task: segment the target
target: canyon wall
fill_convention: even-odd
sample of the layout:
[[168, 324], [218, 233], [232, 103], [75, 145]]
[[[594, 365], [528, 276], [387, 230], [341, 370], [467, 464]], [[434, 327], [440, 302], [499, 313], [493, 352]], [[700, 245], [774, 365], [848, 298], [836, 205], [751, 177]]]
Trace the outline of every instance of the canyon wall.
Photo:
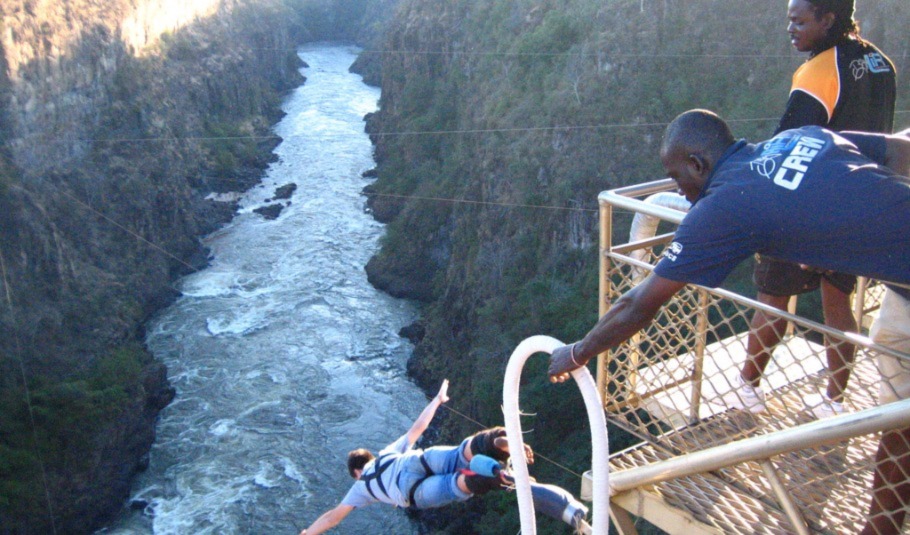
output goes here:
[[172, 280], [203, 265], [206, 257], [197, 239], [232, 217], [234, 205], [205, 200], [210, 192], [242, 191], [257, 181], [277, 141], [269, 129], [278, 116], [281, 93], [301, 82], [295, 48], [306, 33], [293, 4], [279, 0], [72, 0], [9, 0], [0, 7], [0, 297], [0, 533], [87, 533], [95, 529], [125, 501], [132, 475], [146, 464], [157, 414], [174, 396], [163, 367], [144, 350], [142, 326], [149, 315], [175, 297]]
[[32, 175], [40, 175], [50, 167], [63, 165], [86, 156], [91, 146], [91, 139], [113, 90], [118, 70], [127, 57], [152, 57], [157, 51], [163, 33], [179, 31], [193, 22], [214, 15], [221, 4], [220, 0], [139, 2], [110, 2], [34, 0], [12, 0], [3, 4], [2, 48], [5, 64], [6, 120], [2, 137], [15, 163]]
[[[90, 533], [124, 505], [132, 476], [146, 465], [158, 413], [174, 396], [165, 368], [145, 351], [143, 326], [150, 315], [175, 299], [174, 280], [206, 264], [207, 256], [198, 239], [231, 219], [236, 207], [229, 199], [259, 181], [278, 141], [270, 127], [279, 118], [282, 94], [302, 82], [296, 46], [314, 40], [337, 40], [374, 47], [395, 10], [397, 0], [10, 0], [0, 3], [0, 534]], [[378, 81], [377, 53], [358, 68]]]

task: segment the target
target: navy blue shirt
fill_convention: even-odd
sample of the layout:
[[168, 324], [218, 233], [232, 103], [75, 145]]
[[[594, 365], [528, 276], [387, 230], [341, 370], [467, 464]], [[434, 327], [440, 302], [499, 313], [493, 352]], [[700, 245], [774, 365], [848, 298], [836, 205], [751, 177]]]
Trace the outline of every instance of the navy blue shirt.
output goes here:
[[[810, 126], [783, 132], [762, 144], [734, 143], [721, 157], [698, 198], [676, 232], [675, 238], [654, 270], [660, 276], [671, 280], [715, 287], [744, 259], [755, 253], [825, 269], [865, 276], [879, 280], [910, 284], [910, 180], [881, 165], [885, 157], [885, 139], [881, 135], [853, 133], [836, 134], [820, 127]], [[904, 296], [910, 292], [896, 288]]]

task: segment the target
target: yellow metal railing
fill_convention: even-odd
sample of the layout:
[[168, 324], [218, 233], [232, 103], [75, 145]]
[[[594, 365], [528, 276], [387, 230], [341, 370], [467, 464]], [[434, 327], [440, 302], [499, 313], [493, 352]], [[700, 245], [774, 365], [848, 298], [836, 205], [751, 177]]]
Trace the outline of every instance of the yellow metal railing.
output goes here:
[[[644, 466], [720, 449], [729, 453], [737, 450], [736, 443], [751, 448], [748, 459], [725, 455], [719, 465], [715, 457], [698, 482], [683, 482], [691, 473], [667, 477], [657, 491], [663, 506], [685, 510], [688, 519], [726, 532], [761, 533], [856, 533], [866, 522], [879, 427], [852, 438], [838, 437], [833, 446], [827, 424], [817, 425], [805, 399], [822, 394], [831, 371], [827, 369], [826, 343], [848, 342], [858, 347], [844, 401], [848, 411], [878, 418], [881, 411], [891, 415], [887, 423], [910, 422], [910, 404], [896, 417], [897, 407], [878, 407], [878, 392], [883, 379], [875, 358], [881, 353], [908, 360], [909, 356], [874, 344], [865, 336], [835, 330], [796, 314], [774, 309], [728, 289], [711, 289], [689, 285], [668, 303], [650, 326], [625, 343], [597, 359], [597, 384], [603, 398], [608, 421], [643, 439], [642, 444], [612, 457], [611, 464], [619, 481], [631, 486], [654, 485], [654, 480], [635, 479]], [[601, 219], [600, 313], [608, 311], [611, 301], [632, 288], [656, 262], [664, 246], [673, 240], [673, 227], [686, 215], [682, 212], [649, 204], [641, 198], [676, 186], [668, 179], [604, 192], [600, 195]], [[749, 321], [756, 308], [789, 321], [793, 330], [775, 350], [763, 380], [768, 412], [759, 414], [731, 409], [731, 396], [736, 396], [736, 379], [745, 360]], [[613, 238], [634, 213], [643, 213], [665, 222], [664, 234], [614, 246]], [[883, 292], [881, 285], [861, 281], [855, 300], [858, 324], [868, 326], [867, 315], [876, 310]], [[783, 433], [801, 446], [785, 450], [770, 448], [763, 456], [758, 436], [774, 440]], [[638, 511], [646, 517], [661, 507]], [[856, 414], [832, 418], [858, 418]], [[671, 469], [664, 463], [658, 472]]]

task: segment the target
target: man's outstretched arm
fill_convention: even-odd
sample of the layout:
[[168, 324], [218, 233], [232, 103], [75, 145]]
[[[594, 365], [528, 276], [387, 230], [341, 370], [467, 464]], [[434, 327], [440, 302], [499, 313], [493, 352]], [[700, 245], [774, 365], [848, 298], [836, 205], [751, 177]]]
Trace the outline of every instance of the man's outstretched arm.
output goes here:
[[300, 533], [300, 535], [319, 535], [331, 529], [340, 523], [354, 508], [353, 506], [339, 504], [339, 505], [323, 514], [311, 525]]
[[437, 394], [429, 403], [414, 422], [407, 433], [408, 444], [414, 444], [420, 437], [427, 428], [434, 417], [439, 406], [447, 402], [449, 399], [447, 392], [449, 382], [445, 378]]
[[663, 305], [686, 284], [664, 278], [652, 273], [640, 284], [622, 296], [586, 335], [584, 339], [574, 344], [558, 348], [552, 353], [548, 372], [552, 382], [563, 382], [568, 378], [570, 372], [584, 365], [596, 355], [623, 342], [649, 324]]

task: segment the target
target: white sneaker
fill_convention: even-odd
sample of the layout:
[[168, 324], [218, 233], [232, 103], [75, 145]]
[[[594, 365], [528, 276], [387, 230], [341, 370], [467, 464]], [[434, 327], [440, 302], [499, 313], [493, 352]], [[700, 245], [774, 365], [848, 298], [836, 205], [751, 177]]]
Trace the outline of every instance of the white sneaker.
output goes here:
[[829, 399], [827, 395], [813, 394], [805, 396], [804, 401], [806, 407], [816, 419], [821, 419], [845, 413], [846, 409], [842, 402], [837, 402]]
[[746, 410], [754, 414], [766, 412], [765, 395], [761, 387], [754, 387], [743, 381], [742, 377], [738, 375], [733, 390], [723, 396], [723, 402], [726, 407], [735, 409]]

